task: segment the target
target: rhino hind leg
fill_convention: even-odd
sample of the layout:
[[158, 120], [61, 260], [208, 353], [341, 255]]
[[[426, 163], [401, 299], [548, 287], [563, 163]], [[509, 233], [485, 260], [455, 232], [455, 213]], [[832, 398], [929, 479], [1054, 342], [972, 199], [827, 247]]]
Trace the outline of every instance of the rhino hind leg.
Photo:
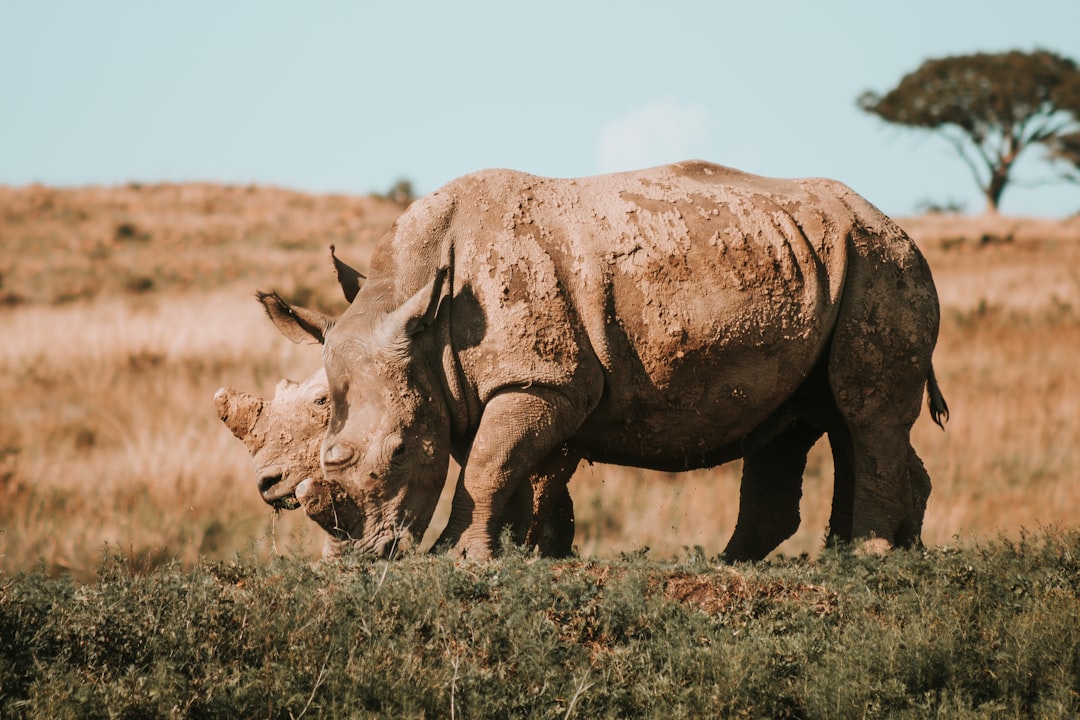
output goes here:
[[[855, 482], [854, 453], [850, 435], [845, 427], [829, 429], [829, 435], [835, 473], [833, 501], [826, 544], [832, 546], [853, 542], [853, 517]], [[908, 479], [911, 497], [907, 505], [909, 510], [899, 525], [894, 539], [897, 544], [903, 546], [918, 545], [921, 541], [921, 531], [924, 512], [931, 488], [930, 478], [921, 460], [909, 443]]]
[[923, 263], [903, 269], [888, 265], [873, 265], [864, 257], [862, 266], [855, 269], [845, 289], [829, 359], [829, 384], [850, 438], [834, 445], [834, 457], [839, 457], [837, 488], [842, 491], [841, 472], [850, 475], [850, 531], [843, 524], [845, 519], [834, 504], [834, 519], [842, 526], [831, 528], [831, 536], [856, 542], [875, 540], [895, 545], [917, 545], [930, 488], [929, 478], [910, 443], [910, 431], [920, 412], [937, 334], [938, 308], [935, 296], [924, 289], [933, 285]]
[[931, 481], [924, 465], [914, 449], [909, 444], [909, 456], [908, 469], [910, 481], [911, 496], [910, 505], [912, 511], [899, 526], [895, 540], [898, 545], [905, 546], [916, 546], [921, 544], [921, 532], [926, 505], [931, 491]]
[[795, 533], [800, 523], [799, 504], [808, 451], [824, 433], [805, 419], [799, 418], [774, 438], [746, 455], [743, 462], [739, 512], [736, 527], [723, 555], [730, 561], [761, 560], [784, 541]]

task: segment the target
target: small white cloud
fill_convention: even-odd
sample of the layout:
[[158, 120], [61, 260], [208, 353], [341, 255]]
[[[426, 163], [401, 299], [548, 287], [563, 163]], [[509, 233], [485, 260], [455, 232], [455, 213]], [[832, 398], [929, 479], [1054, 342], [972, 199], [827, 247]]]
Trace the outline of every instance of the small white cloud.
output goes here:
[[707, 147], [711, 126], [710, 112], [701, 105], [680, 105], [668, 100], [662, 100], [631, 112], [606, 126], [601, 133], [597, 172], [602, 173], [631, 170], [688, 159], [705, 154], [702, 149]]

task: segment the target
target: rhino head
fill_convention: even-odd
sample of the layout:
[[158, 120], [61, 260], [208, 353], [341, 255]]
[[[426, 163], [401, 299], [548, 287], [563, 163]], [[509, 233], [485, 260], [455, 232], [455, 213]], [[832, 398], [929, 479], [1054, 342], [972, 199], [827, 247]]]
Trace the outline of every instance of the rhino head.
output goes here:
[[320, 450], [330, 414], [329, 389], [324, 370], [320, 368], [302, 383], [284, 379], [277, 385], [274, 397], [269, 401], [225, 387], [218, 390], [214, 398], [219, 417], [234, 435], [243, 442], [251, 455], [260, 494], [265, 502], [278, 509], [294, 509], [300, 506], [296, 494], [298, 485], [307, 478], [321, 477]]
[[[328, 488], [347, 488], [351, 516], [347, 533], [354, 548], [385, 558], [419, 543], [437, 505], [449, 461], [450, 414], [432, 359], [439, 356], [431, 329], [441, 300], [446, 270], [442, 271], [413, 297], [391, 311], [381, 312], [353, 305], [339, 320], [309, 310], [293, 307], [274, 294], [258, 295], [280, 331], [295, 341], [312, 338], [324, 345], [323, 356], [330, 396], [329, 419], [321, 449], [322, 471]], [[314, 495], [305, 497], [321, 483], [306, 483], [293, 491], [315, 506], [321, 501]]]
[[219, 416], [226, 425], [245, 445], [251, 454], [260, 493], [264, 500], [276, 509], [295, 509], [302, 506], [309, 517], [328, 533], [323, 552], [324, 557], [334, 557], [351, 544], [350, 528], [357, 524], [357, 508], [348, 490], [341, 485], [324, 481], [320, 464], [321, 445], [329, 418], [329, 389], [322, 367], [301, 384], [285, 379], [279, 383], [272, 400], [268, 401], [230, 388], [220, 388], [214, 396]]
[[[320, 455], [322, 440], [329, 418], [329, 390], [324, 369], [320, 368], [300, 384], [286, 379], [278, 383], [274, 397], [269, 403], [257, 397], [225, 387], [218, 389], [214, 398], [219, 416], [234, 435], [244, 443], [252, 457], [260, 494], [266, 502], [278, 509], [296, 509], [299, 505], [296, 494], [298, 485], [306, 478], [321, 478]], [[352, 303], [366, 277], [336, 257], [335, 245], [330, 245], [330, 255], [335, 275], [347, 302]], [[308, 333], [298, 333], [275, 321], [276, 325], [295, 343], [308, 338]], [[258, 293], [257, 298], [271, 313], [268, 305], [282, 302], [275, 294]]]

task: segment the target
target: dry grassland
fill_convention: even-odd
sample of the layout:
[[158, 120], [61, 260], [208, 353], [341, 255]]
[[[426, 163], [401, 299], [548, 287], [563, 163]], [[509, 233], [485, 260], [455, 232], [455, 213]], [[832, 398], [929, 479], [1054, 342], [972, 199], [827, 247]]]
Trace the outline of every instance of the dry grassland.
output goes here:
[[[0, 547], [0, 571], [11, 572], [41, 564], [87, 577], [108, 547], [147, 568], [167, 558], [228, 558], [253, 546], [260, 553], [317, 554], [321, 534], [298, 511], [277, 516], [258, 498], [247, 454], [216, 417], [211, 396], [221, 384], [270, 396], [278, 378], [303, 378], [320, 364], [318, 348], [292, 345], [278, 335], [250, 296], [255, 287], [276, 288], [295, 300], [339, 312], [344, 306], [330, 272], [326, 246], [334, 242], [343, 256], [365, 269], [374, 242], [401, 209], [381, 199], [304, 195], [275, 189], [164, 185], [102, 189], [0, 188]], [[921, 417], [913, 439], [935, 483], [923, 538], [933, 545], [1048, 525], [1077, 526], [1080, 478], [1080, 217], [1066, 222], [933, 216], [905, 221], [932, 264], [943, 305], [943, 326], [934, 364], [953, 414], [945, 433]], [[647, 546], [660, 558], [699, 544], [710, 554], [720, 551], [734, 525], [740, 468], [734, 464], [714, 470], [672, 475], [605, 466], [584, 466], [572, 480], [581, 553], [603, 556]], [[831, 495], [831, 460], [824, 441], [811, 454], [804, 488], [803, 527], [780, 551], [815, 554], [822, 543]]]

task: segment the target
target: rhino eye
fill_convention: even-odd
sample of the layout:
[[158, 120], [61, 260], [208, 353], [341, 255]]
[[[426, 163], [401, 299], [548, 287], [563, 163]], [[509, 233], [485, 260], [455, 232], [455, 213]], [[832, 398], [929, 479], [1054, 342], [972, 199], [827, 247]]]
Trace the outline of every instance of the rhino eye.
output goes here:
[[329, 397], [322, 395], [314, 399], [314, 404], [318, 406], [325, 406], [329, 401]]

